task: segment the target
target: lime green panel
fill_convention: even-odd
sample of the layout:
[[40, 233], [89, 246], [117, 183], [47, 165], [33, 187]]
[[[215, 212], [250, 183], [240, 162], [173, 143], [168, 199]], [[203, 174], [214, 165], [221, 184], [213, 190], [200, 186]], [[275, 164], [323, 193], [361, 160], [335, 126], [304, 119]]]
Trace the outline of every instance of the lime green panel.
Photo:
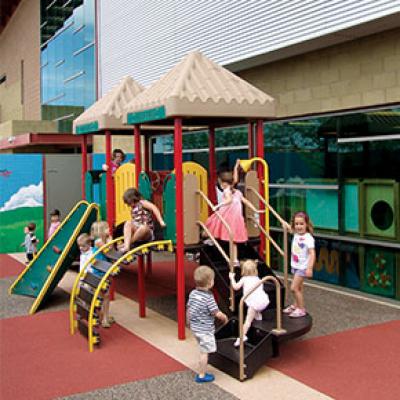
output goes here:
[[152, 193], [151, 184], [150, 180], [147, 174], [143, 171], [142, 171], [139, 176], [139, 191], [145, 200], [151, 201], [152, 197]]
[[306, 190], [306, 211], [310, 218], [316, 228], [334, 230], [338, 230], [338, 196], [337, 191], [331, 190]]
[[364, 181], [362, 185], [362, 195], [364, 215], [364, 234], [368, 236], [395, 239], [397, 234], [397, 226], [399, 222], [399, 211], [398, 206], [399, 202], [398, 195], [398, 184], [394, 181], [383, 180], [379, 181]]
[[175, 245], [176, 241], [176, 182], [175, 175], [171, 173], [164, 182], [163, 199], [163, 205], [164, 219], [166, 223], [166, 227], [164, 233], [164, 239], [168, 240], [172, 240]]
[[359, 186], [358, 182], [346, 182], [343, 187], [343, 195], [344, 205], [343, 203], [344, 231], [348, 232], [360, 233], [359, 212]]
[[[75, 211], [63, 224], [60, 230], [46, 243], [43, 250], [33, 262], [32, 264], [13, 289], [12, 293], [34, 297], [38, 296], [49, 277], [50, 273], [47, 267], [54, 267], [60, 257], [64, 257], [53, 280], [49, 286], [45, 295], [42, 301], [45, 301], [71, 264], [79, 256], [79, 250], [76, 244], [76, 238], [82, 232], [89, 232], [91, 224], [96, 220], [96, 210], [85, 216], [88, 205], [84, 203], [79, 205]], [[69, 240], [73, 235], [73, 242], [69, 249], [66, 247]], [[54, 246], [62, 250], [62, 254], [58, 254], [53, 250]], [[82, 222], [82, 224], [78, 230], [78, 225]]]
[[92, 175], [89, 173], [91, 172], [86, 172], [85, 177], [85, 191], [86, 201], [89, 201], [87, 202], [92, 203], [93, 201], [93, 190], [94, 190], [93, 186], [93, 182]]
[[[276, 211], [285, 219], [290, 221], [291, 217], [295, 212], [305, 210], [305, 195], [304, 190], [286, 189], [281, 189], [276, 192], [275, 200], [271, 199], [271, 200], [276, 202]], [[280, 226], [280, 225], [274, 218], [271, 213], [271, 225]]]
[[166, 119], [165, 106], [155, 108], [146, 110], [133, 113], [129, 113], [127, 117], [127, 123], [130, 124], [137, 124], [152, 121]]
[[101, 220], [105, 221], [106, 219], [107, 221], [107, 207], [106, 198], [107, 200], [106, 193], [106, 176], [107, 176], [104, 172], [100, 177], [100, 188], [99, 193], [100, 197], [99, 201], [100, 209]]
[[362, 286], [362, 290], [373, 294], [382, 295], [388, 297], [394, 297], [396, 289], [396, 257], [394, 252], [384, 251], [379, 248], [368, 248], [365, 253], [364, 270]]

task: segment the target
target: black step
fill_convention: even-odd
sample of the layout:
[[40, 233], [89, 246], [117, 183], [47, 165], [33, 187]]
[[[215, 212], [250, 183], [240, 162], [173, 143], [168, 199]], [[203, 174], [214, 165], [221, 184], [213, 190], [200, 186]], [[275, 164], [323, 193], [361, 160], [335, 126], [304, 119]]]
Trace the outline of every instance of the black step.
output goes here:
[[[286, 330], [286, 333], [278, 334], [272, 333], [274, 340], [278, 342], [282, 342], [299, 337], [310, 331], [312, 326], [312, 317], [307, 313], [306, 316], [298, 318], [291, 318], [287, 315], [282, 313], [282, 328]], [[276, 310], [270, 310], [268, 309], [263, 312], [263, 321], [253, 321], [252, 326], [266, 332], [270, 332], [276, 328]]]
[[122, 252], [115, 249], [112, 249], [107, 252], [104, 252], [103, 255], [108, 259], [114, 261], [116, 261], [122, 257], [125, 253]]
[[78, 298], [82, 299], [85, 303], [90, 304], [91, 304], [92, 301], [94, 296], [94, 290], [93, 290], [88, 287], [84, 286], [80, 286], [79, 291]]
[[[217, 330], [215, 335], [217, 340], [217, 352], [209, 355], [209, 363], [234, 377], [240, 380], [239, 359], [239, 347], [232, 346], [238, 336], [239, 328], [238, 320], [235, 318], [231, 318], [226, 325]], [[263, 331], [255, 327], [251, 326], [248, 333], [248, 340], [245, 344], [244, 349], [245, 353], [244, 362], [246, 366], [245, 370], [246, 378], [251, 378], [254, 374], [261, 366], [266, 364], [267, 360], [272, 357], [274, 353], [273, 342], [273, 336], [268, 332]]]
[[112, 263], [108, 261], [98, 260], [97, 259], [93, 261], [93, 268], [94, 268], [103, 273], [106, 273], [111, 268], [113, 264]]
[[[77, 304], [77, 313], [79, 317], [79, 319], [83, 319], [87, 321], [88, 321], [89, 317], [90, 309], [89, 309], [85, 307], [80, 304]], [[94, 312], [93, 317], [98, 320], [99, 318], [98, 314], [95, 313]]]
[[[89, 328], [85, 321], [83, 320], [78, 320], [78, 329], [82, 335], [86, 337], [88, 340], [89, 336]], [[96, 329], [93, 329], [93, 337], [97, 338], [95, 344], [99, 344], [100, 340], [100, 336], [99, 333]]]
[[97, 288], [97, 287], [101, 281], [102, 277], [99, 276], [90, 272], [87, 272], [83, 280], [83, 282], [91, 286], [92, 287]]
[[[91, 303], [87, 303], [82, 299], [78, 297], [75, 300], [76, 305], [81, 307], [89, 311], [91, 306]], [[99, 298], [99, 302], [100, 304], [99, 306], [94, 308], [94, 309], [96, 316], [97, 318], [97, 316], [102, 304], [102, 298]]]

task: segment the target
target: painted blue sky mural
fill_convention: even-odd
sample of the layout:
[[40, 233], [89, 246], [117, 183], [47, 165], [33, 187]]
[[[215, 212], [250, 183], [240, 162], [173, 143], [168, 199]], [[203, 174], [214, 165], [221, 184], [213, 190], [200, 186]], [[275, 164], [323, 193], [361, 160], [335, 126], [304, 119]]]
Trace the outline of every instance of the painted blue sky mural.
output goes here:
[[0, 208], [3, 208], [6, 202], [10, 200], [11, 196], [17, 193], [19, 189], [33, 185], [38, 186], [42, 180], [42, 156], [31, 154], [27, 155], [17, 154], [18, 155], [10, 154], [4, 154], [0, 156]]

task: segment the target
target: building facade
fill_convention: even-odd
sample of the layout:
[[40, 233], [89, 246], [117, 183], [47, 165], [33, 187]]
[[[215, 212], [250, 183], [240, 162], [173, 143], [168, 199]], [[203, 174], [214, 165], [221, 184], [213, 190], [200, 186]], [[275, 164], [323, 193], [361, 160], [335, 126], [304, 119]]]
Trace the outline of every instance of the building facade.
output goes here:
[[[7, 54], [0, 61], [0, 83], [4, 74], [7, 79], [0, 84], [0, 119], [47, 119], [55, 122], [60, 130], [68, 130], [72, 119], [126, 75], [147, 86], [158, 79], [191, 50], [198, 50], [277, 99], [278, 107], [277, 120], [265, 122], [265, 157], [270, 166], [271, 202], [287, 220], [297, 209], [308, 211], [315, 225], [318, 248], [318, 257], [315, 273], [317, 279], [393, 298], [400, 298], [400, 156], [400, 0], [288, 1], [236, 1], [76, 0], [23, 0], [0, 35], [0, 54]], [[218, 163], [232, 165], [237, 157], [248, 157], [247, 126], [217, 131]], [[185, 157], [207, 165], [207, 134], [185, 135]], [[153, 169], [170, 169], [172, 157], [169, 138], [153, 140]], [[115, 140], [114, 145], [131, 152], [133, 139]], [[104, 152], [103, 139], [94, 140], [94, 151]], [[280, 227], [272, 220], [274, 234], [281, 241]], [[25, 42], [13, 54], [13, 42]]]

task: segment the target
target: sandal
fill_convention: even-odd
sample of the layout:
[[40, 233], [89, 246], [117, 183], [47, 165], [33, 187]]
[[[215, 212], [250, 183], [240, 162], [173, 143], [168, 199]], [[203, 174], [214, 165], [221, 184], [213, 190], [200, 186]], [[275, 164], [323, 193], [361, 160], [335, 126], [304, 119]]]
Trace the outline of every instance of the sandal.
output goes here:
[[281, 311], [285, 314], [290, 314], [297, 309], [296, 308], [294, 305], [291, 305], [289, 306], [282, 310], [284, 311]]

